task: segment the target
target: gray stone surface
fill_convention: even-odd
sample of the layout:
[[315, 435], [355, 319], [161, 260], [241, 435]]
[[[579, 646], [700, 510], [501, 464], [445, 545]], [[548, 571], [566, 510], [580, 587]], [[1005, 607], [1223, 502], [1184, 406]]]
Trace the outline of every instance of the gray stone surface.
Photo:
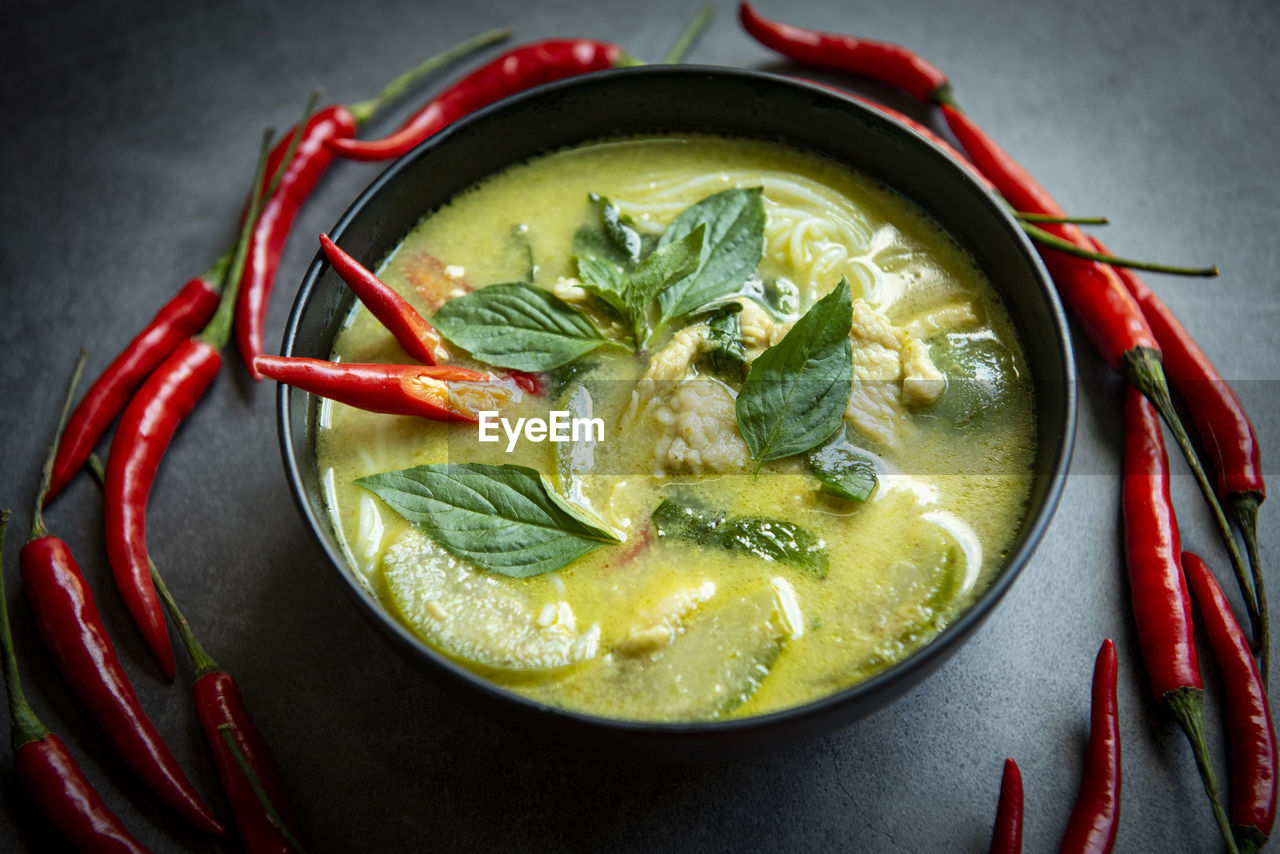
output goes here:
[[[1146, 690], [1121, 565], [1118, 493], [1121, 385], [1086, 346], [1078, 347], [1083, 400], [1075, 461], [1059, 513], [1035, 559], [981, 632], [941, 672], [886, 711], [789, 753], [711, 765], [648, 765], [608, 760], [532, 741], [466, 708], [395, 657], [354, 610], [295, 512], [278, 460], [273, 387], [254, 387], [233, 357], [208, 399], [176, 439], [159, 479], [150, 516], [152, 550], [209, 648], [237, 677], [280, 762], [311, 849], [321, 851], [491, 850], [986, 850], [1004, 756], [1016, 757], [1026, 778], [1028, 851], [1054, 850], [1074, 798], [1087, 734], [1089, 669], [1104, 635], [1118, 642], [1125, 793], [1118, 851], [1202, 852], [1221, 848], [1186, 743]], [[316, 84], [332, 99], [359, 100], [400, 69], [485, 27], [514, 26], [520, 40], [579, 33], [619, 42], [640, 57], [658, 57], [691, 11], [684, 3], [378, 2], [273, 3], [7, 3], [0, 38], [0, 354], [0, 504], [16, 510], [5, 556], [8, 597], [28, 692], [42, 717], [67, 740], [112, 807], [156, 850], [218, 850], [163, 811], [117, 761], [41, 650], [18, 586], [16, 559], [39, 466], [76, 347], [87, 347], [95, 374], [158, 305], [212, 262], [229, 239], [263, 124], [289, 125]], [[762, 11], [802, 24], [905, 42], [949, 71], [964, 105], [1074, 212], [1109, 214], [1108, 242], [1138, 255], [1223, 266], [1217, 281], [1151, 279], [1251, 405], [1270, 461], [1280, 443], [1277, 413], [1277, 156], [1280, 145], [1280, 7], [1266, 2], [1071, 2], [822, 4], [761, 2]], [[97, 487], [81, 477], [49, 513], [49, 523], [77, 553], [145, 703], [201, 790], [215, 797], [216, 781], [188, 700], [190, 673], [163, 685], [110, 585]], [[309, 237], [328, 227], [380, 167], [347, 164], [328, 175], [301, 216], [284, 259], [267, 326], [268, 345], [278, 343], [294, 288], [315, 248]], [[54, 842], [19, 789], [8, 752], [0, 760], [0, 850], [49, 850]], [[731, 4], [720, 2], [718, 19], [690, 56], [701, 63], [793, 70], [740, 32]], [[1186, 544], [1226, 564], [1186, 470], [1177, 463], [1176, 498]], [[1273, 568], [1280, 551], [1280, 520], [1269, 503], [1262, 511], [1263, 550]], [[1210, 735], [1225, 780], [1216, 676], [1208, 675]], [[939, 128], [939, 117], [871, 84], [853, 83]], [[391, 129], [409, 109], [408, 101], [369, 127], [374, 134]]]

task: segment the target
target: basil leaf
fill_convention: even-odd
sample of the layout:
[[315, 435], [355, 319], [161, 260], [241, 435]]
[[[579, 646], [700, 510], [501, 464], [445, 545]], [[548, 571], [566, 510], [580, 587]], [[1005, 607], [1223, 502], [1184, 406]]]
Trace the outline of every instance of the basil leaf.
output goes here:
[[635, 270], [627, 284], [625, 294], [627, 312], [633, 328], [637, 344], [643, 344], [646, 339], [648, 307], [652, 301], [672, 285], [685, 279], [698, 269], [707, 229], [704, 225], [700, 225], [678, 240], [661, 246], [653, 251]]
[[527, 371], [545, 371], [561, 366], [605, 344], [617, 343], [605, 338], [585, 315], [548, 291], [525, 283], [490, 285], [445, 302], [432, 318], [432, 323], [444, 336], [479, 360], [495, 366]]
[[557, 570], [603, 545], [620, 541], [583, 510], [557, 496], [538, 471], [519, 465], [436, 464], [370, 475], [354, 482], [371, 491], [407, 520], [416, 525], [451, 554], [478, 567], [504, 576], [526, 578]]
[[807, 462], [810, 469], [820, 482], [819, 491], [835, 496], [860, 502], [866, 502], [878, 483], [875, 463], [871, 458], [861, 453], [842, 437], [818, 449], [808, 452]]
[[849, 336], [852, 322], [851, 289], [844, 277], [834, 290], [818, 302], [789, 330], [785, 337], [754, 360], [735, 403], [739, 429], [754, 459], [762, 463], [805, 451], [824, 442], [840, 427], [852, 387], [852, 350]]
[[627, 282], [627, 274], [620, 268], [610, 262], [593, 255], [579, 255], [574, 257], [577, 264], [583, 288], [597, 298], [622, 319], [628, 319], [627, 305], [624, 293]]
[[705, 223], [707, 234], [702, 250], [700, 266], [695, 274], [665, 290], [659, 297], [663, 322], [680, 316], [718, 298], [737, 292], [756, 270], [763, 254], [765, 217], [762, 188], [728, 189], [708, 197], [683, 211], [664, 232], [659, 241], [659, 247], [675, 242]]
[[788, 521], [766, 517], [743, 516], [727, 518], [689, 499], [672, 497], [665, 499], [651, 515], [658, 536], [684, 540], [700, 545], [753, 556], [762, 559], [794, 566], [821, 578], [827, 575], [829, 568], [829, 556], [821, 540], [810, 531]]
[[622, 215], [618, 208], [606, 197], [591, 193], [591, 201], [601, 206], [601, 220], [604, 233], [618, 250], [633, 264], [638, 264], [641, 258], [642, 244], [641, 235], [632, 227], [630, 218]]

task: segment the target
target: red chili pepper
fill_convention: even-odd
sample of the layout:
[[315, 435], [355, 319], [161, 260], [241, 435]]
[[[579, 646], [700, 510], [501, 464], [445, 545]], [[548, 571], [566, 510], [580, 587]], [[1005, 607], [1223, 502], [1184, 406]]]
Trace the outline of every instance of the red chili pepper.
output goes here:
[[130, 396], [154, 368], [183, 340], [198, 332], [210, 319], [218, 303], [219, 267], [225, 268], [226, 258], [203, 276], [191, 279], [154, 317], [102, 373], [89, 389], [72, 414], [59, 448], [51, 484], [44, 500], [52, 501], [65, 487], [80, 469], [107, 428], [125, 406]]
[[[1140, 306], [1162, 350], [1162, 358], [1171, 387], [1184, 399], [1202, 448], [1210, 455], [1217, 478], [1217, 490], [1224, 507], [1243, 534], [1250, 563], [1258, 614], [1257, 646], [1261, 649], [1260, 671], [1265, 684], [1269, 671], [1270, 649], [1269, 608], [1257, 545], [1256, 525], [1259, 506], [1265, 498], [1265, 486], [1260, 459], [1260, 447], [1251, 421], [1234, 391], [1168, 307], [1133, 271], [1119, 267], [1117, 274]], [[1108, 250], [1095, 237], [1091, 242], [1101, 253]]]
[[149, 573], [146, 534], [147, 503], [158, 467], [178, 427], [214, 381], [222, 362], [220, 350], [229, 337], [231, 313], [239, 286], [250, 233], [257, 221], [261, 182], [271, 135], [269, 130], [264, 136], [248, 207], [229, 269], [233, 271], [222, 292], [217, 310], [199, 337], [185, 340], [159, 365], [129, 402], [115, 431], [105, 475], [104, 525], [107, 550], [115, 582], [133, 619], [168, 680], [175, 676], [174, 658], [162, 608]]
[[990, 854], [1020, 854], [1022, 847], [1023, 805], [1023, 784], [1019, 768], [1011, 757], [1005, 760], [997, 811], [993, 831]]
[[872, 77], [905, 90], [922, 101], [930, 101], [938, 90], [949, 88], [948, 79], [942, 71], [913, 52], [897, 44], [863, 39], [847, 35], [822, 33], [767, 19], [760, 15], [744, 1], [740, 6], [740, 20], [746, 31], [762, 44], [799, 63]]
[[[1151, 401], [1168, 424], [1211, 511], [1221, 539], [1231, 559], [1232, 566], [1255, 629], [1255, 637], [1264, 633], [1253, 586], [1220, 504], [1172, 402], [1162, 362], [1160, 345], [1137, 302], [1126, 288], [1115, 267], [1041, 246], [1040, 252], [1060, 294], [1103, 356]], [[950, 128], [979, 169], [1016, 210], [1059, 217], [1066, 215], [1045, 189], [968, 117], [949, 102], [941, 107]], [[1078, 247], [1092, 249], [1090, 240], [1074, 223], [1044, 224], [1043, 230]]]
[[199, 339], [187, 339], [151, 375], [126, 408], [114, 435], [106, 472], [104, 512], [107, 551], [116, 584], [134, 620], [168, 680], [175, 676], [174, 657], [163, 612], [151, 581], [147, 563], [146, 514], [149, 495], [160, 463], [177, 429], [216, 378], [222, 359], [217, 348]]
[[4, 594], [3, 551], [9, 511], [0, 512], [0, 649], [3, 653], [6, 686], [11, 725], [11, 741], [16, 769], [26, 791], [36, 803], [52, 828], [78, 852], [121, 852], [125, 854], [144, 854], [147, 850], [130, 833], [89, 782], [64, 743], [41, 722], [25, 699], [22, 689], [7, 611], [7, 598]]
[[[297, 824], [285, 793], [283, 782], [264, 738], [249, 716], [238, 687], [231, 675], [220, 667], [199, 642], [153, 563], [148, 559], [148, 567], [153, 584], [173, 620], [196, 671], [193, 693], [198, 716], [212, 754], [219, 779], [246, 849], [252, 854], [300, 851], [301, 847], [289, 827]], [[100, 480], [105, 476], [95, 456], [91, 461]]]
[[1202, 683], [1194, 639], [1190, 599], [1182, 572], [1180, 539], [1170, 495], [1168, 462], [1164, 447], [1160, 417], [1152, 405], [1132, 386], [1126, 391], [1124, 468], [1122, 497], [1126, 558], [1132, 603], [1144, 663], [1155, 694], [1168, 708], [1188, 737], [1221, 832], [1230, 849], [1235, 849], [1221, 802], [1204, 732]]
[[1112, 640], [1105, 639], [1099, 651], [1095, 664], [1092, 687], [1090, 738], [1079, 792], [1058, 854], [1104, 854], [1112, 850], [1119, 822], [1121, 785], [1121, 746], [1117, 705], [1117, 656]]
[[1241, 852], [1255, 852], [1265, 844], [1274, 825], [1277, 794], [1277, 745], [1265, 686], [1248, 645], [1225, 597], [1205, 562], [1192, 552], [1182, 552], [1183, 566], [1201, 613], [1206, 631], [1221, 673], [1226, 697], [1227, 729], [1231, 755], [1231, 820], [1233, 833]]
[[402, 156], [420, 143], [456, 120], [496, 101], [542, 84], [586, 73], [634, 63], [617, 45], [586, 39], [558, 39], [532, 43], [512, 49], [471, 73], [430, 100], [416, 112], [395, 132], [378, 140], [357, 140], [348, 135], [344, 137], [334, 136], [325, 144], [340, 157], [365, 161], [382, 160]]
[[282, 780], [264, 738], [249, 716], [236, 682], [226, 670], [214, 670], [199, 676], [194, 687], [196, 709], [222, 785], [244, 843], [248, 852], [287, 852], [296, 850], [275, 825], [247, 780], [229, 745], [225, 742], [221, 728], [227, 727], [242, 757], [255, 774], [264, 791], [286, 825], [296, 826], [296, 820], [288, 803]]
[[[321, 109], [304, 122], [302, 133], [298, 134], [296, 125], [290, 129], [271, 151], [264, 177], [259, 186], [270, 195], [263, 203], [252, 238], [236, 310], [236, 339], [244, 363], [256, 381], [262, 378], [253, 371], [253, 358], [263, 352], [263, 331], [272, 288], [285, 244], [298, 211], [335, 158], [329, 142], [353, 138], [359, 126], [412, 82], [467, 53], [506, 37], [509, 31], [495, 30], [477, 36], [433, 57], [390, 83], [376, 97], [350, 107], [334, 104]], [[283, 173], [278, 172], [288, 158]]]
[[[335, 157], [325, 144], [326, 140], [354, 136], [358, 124], [345, 106], [332, 105], [319, 111], [306, 123], [293, 155], [275, 190], [265, 202], [253, 233], [238, 300], [235, 326], [237, 343], [244, 362], [255, 380], [262, 379], [253, 368], [253, 358], [263, 352], [263, 333], [270, 294], [283, 249], [297, 212]], [[268, 163], [267, 175], [275, 174], [297, 130], [292, 129], [272, 151]]]
[[29, 541], [20, 552], [20, 567], [25, 592], [35, 614], [38, 633], [69, 684], [103, 730], [116, 751], [169, 806], [202, 831], [220, 835], [225, 832], [195, 790], [144, 709], [119, 661], [90, 591], [68, 546], [58, 537], [44, 536]]
[[394, 337], [408, 355], [427, 365], [436, 365], [441, 353], [441, 339], [436, 331], [407, 300], [339, 247], [324, 233], [319, 238], [324, 255], [337, 273], [368, 309]]
[[467, 398], [473, 394], [488, 402], [490, 408], [510, 397], [511, 389], [497, 384], [489, 375], [459, 367], [341, 363], [301, 357], [260, 356], [254, 361], [262, 375], [317, 395], [368, 411], [394, 415], [405, 415], [445, 421], [476, 421], [475, 411], [486, 406], [470, 406]]

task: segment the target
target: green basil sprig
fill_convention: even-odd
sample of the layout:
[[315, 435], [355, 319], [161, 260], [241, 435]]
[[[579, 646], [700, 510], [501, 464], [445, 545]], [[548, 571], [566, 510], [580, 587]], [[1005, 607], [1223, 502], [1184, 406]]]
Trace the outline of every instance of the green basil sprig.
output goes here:
[[659, 295], [661, 317], [659, 329], [668, 322], [715, 300], [738, 292], [756, 270], [763, 254], [765, 215], [762, 187], [729, 189], [712, 195], [684, 210], [664, 232], [659, 241], [659, 247], [678, 241], [702, 225], [706, 228], [699, 266], [695, 273], [669, 287]]
[[356, 484], [370, 490], [408, 521], [416, 525], [451, 554], [478, 567], [508, 577], [529, 577], [558, 570], [591, 551], [620, 541], [617, 535], [589, 512], [561, 498], [538, 471], [521, 465], [435, 464], [371, 475], [356, 480]]
[[754, 360], [736, 401], [737, 423], [754, 460], [761, 463], [804, 452], [828, 440], [841, 425], [852, 387], [852, 351], [850, 335], [852, 320], [851, 288], [843, 277], [835, 289], [812, 306], [794, 325], [783, 339]]

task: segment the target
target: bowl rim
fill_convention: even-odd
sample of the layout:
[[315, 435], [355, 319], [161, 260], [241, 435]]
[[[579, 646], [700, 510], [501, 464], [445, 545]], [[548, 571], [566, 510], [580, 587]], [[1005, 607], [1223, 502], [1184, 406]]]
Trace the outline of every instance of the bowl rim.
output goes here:
[[[781, 85], [828, 99], [862, 115], [861, 120], [882, 125], [924, 151], [922, 156], [937, 158], [990, 207], [1014, 239], [1032, 271], [1056, 335], [1065, 393], [1062, 441], [1045, 470], [1036, 473], [1047, 480], [1044, 499], [1034, 517], [1026, 517], [1020, 543], [984, 591], [938, 634], [889, 666], [862, 681], [801, 704], [747, 717], [694, 721], [660, 721], [606, 717], [539, 702], [489, 680], [417, 637], [374, 599], [341, 552], [333, 549], [320, 531], [332, 524], [311, 507], [291, 438], [293, 412], [289, 385], [277, 386], [277, 425], [285, 472], [300, 513], [366, 618], [397, 643], [399, 651], [501, 704], [507, 710], [570, 722], [576, 727], [626, 736], [729, 736], [825, 718], [838, 707], [906, 683], [914, 671], [929, 672], [945, 661], [1004, 597], [1032, 557], [1057, 509], [1074, 448], [1077, 419], [1076, 367], [1067, 317], [1052, 281], [1036, 250], [1004, 201], [963, 166], [918, 131], [826, 85], [761, 70], [687, 64], [633, 67], [594, 72], [538, 86], [480, 109], [441, 130], [389, 165], [357, 196], [327, 233], [336, 243], [359, 214], [416, 160], [494, 113], [587, 84], [597, 85], [605, 78], [645, 76], [687, 79], [709, 75]], [[285, 355], [292, 355], [302, 315], [328, 264], [318, 250], [305, 274], [289, 315], [280, 350]], [[928, 208], [914, 199], [909, 200], [932, 216]]]

